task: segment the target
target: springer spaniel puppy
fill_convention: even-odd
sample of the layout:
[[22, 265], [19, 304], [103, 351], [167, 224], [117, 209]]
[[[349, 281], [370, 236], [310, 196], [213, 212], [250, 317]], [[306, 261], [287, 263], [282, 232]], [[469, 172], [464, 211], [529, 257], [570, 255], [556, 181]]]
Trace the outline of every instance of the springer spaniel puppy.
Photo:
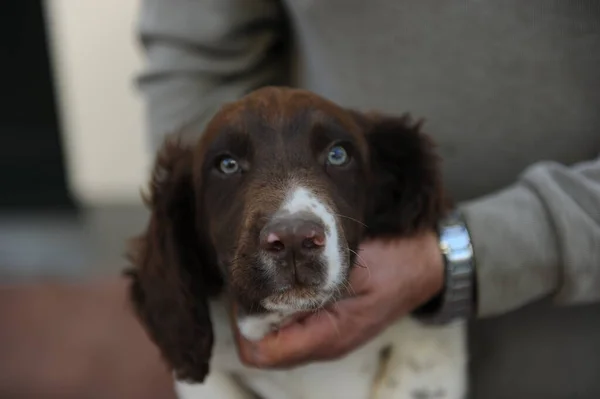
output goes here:
[[403, 238], [434, 227], [447, 208], [437, 156], [431, 141], [408, 117], [391, 117], [348, 110], [312, 93], [296, 89], [271, 87], [260, 89], [222, 107], [213, 117], [195, 146], [167, 140], [157, 159], [147, 202], [152, 214], [146, 232], [136, 240], [130, 256], [133, 265], [126, 273], [131, 280], [131, 299], [137, 315], [173, 373], [176, 391], [181, 398], [348, 399], [460, 399], [466, 394], [466, 354], [464, 326], [461, 322], [439, 327], [421, 325], [409, 316], [398, 321], [373, 340], [343, 358], [334, 361], [315, 363], [287, 370], [261, 370], [244, 366], [237, 356], [228, 302], [236, 302], [239, 312], [236, 321], [242, 336], [255, 341], [277, 328], [296, 313], [319, 308], [337, 299], [344, 290], [362, 238]]

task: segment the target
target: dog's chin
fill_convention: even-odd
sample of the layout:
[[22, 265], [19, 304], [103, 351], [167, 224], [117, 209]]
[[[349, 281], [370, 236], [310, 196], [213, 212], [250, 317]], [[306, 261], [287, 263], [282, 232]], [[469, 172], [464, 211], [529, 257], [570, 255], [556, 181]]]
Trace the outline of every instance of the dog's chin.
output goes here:
[[296, 287], [280, 292], [274, 293], [262, 300], [262, 305], [266, 310], [274, 312], [280, 312], [288, 314], [298, 312], [315, 311], [324, 307], [334, 298], [334, 291], [326, 290], [316, 288]]
[[346, 290], [348, 286], [347, 277], [344, 277], [340, 282], [331, 287], [293, 287], [273, 293], [268, 296], [261, 301], [261, 305], [268, 311], [288, 314], [292, 314], [296, 312], [313, 312], [322, 309], [338, 300], [345, 298], [351, 293]]

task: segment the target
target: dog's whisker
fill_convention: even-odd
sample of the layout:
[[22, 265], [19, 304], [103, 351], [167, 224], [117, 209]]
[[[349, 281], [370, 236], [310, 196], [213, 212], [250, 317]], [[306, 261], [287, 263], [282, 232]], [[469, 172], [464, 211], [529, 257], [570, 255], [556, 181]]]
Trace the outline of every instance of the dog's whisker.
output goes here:
[[367, 228], [369, 227], [366, 224], [359, 220], [342, 214], [336, 213], [332, 213], [335, 215], [339, 217], [348, 219], [358, 223], [362, 225]]
[[[339, 298], [343, 297], [343, 293], [344, 294], [341, 287], [337, 286], [334, 292], [334, 297]], [[342, 281], [342, 285], [346, 288], [346, 284], [345, 281]]]
[[364, 264], [357, 263], [357, 266], [362, 267], [368, 268], [368, 264], [367, 263], [361, 255], [356, 251], [348, 247], [347, 250], [352, 253], [357, 257], [359, 261], [363, 263]]
[[[350, 254], [350, 252], [356, 255], [359, 259], [359, 261], [364, 261], [357, 252], [348, 247], [346, 247], [346, 249]], [[356, 265], [357, 266], [363, 268], [367, 266], [361, 264], [357, 262]]]
[[354, 296], [358, 295], [356, 293], [356, 292], [352, 286], [350, 282], [344, 282], [344, 285], [347, 290]]
[[[344, 298], [351, 290], [353, 291], [348, 281], [342, 279], [341, 283], [342, 288], [340, 286], [336, 287], [334, 296], [339, 299], [340, 298]], [[355, 295], [357, 293], [353, 292], [352, 291], [352, 295]], [[342, 290], [343, 286], [344, 290]]]
[[355, 251], [349, 248], [347, 248], [350, 252], [354, 253], [359, 260], [360, 262], [364, 262], [362, 266], [358, 263], [356, 264], [360, 267], [362, 267], [366, 269], [368, 272], [368, 280], [370, 280], [371, 276], [371, 272], [370, 268], [368, 264], [364, 259], [364, 258], [359, 255], [358, 252]]
[[348, 288], [346, 289], [351, 292], [353, 297], [357, 297], [358, 295], [356, 291], [350, 282], [347, 285]]
[[[344, 297], [344, 292], [343, 292], [341, 287], [337, 287], [333, 293], [332, 297], [334, 300], [334, 301]], [[342, 282], [342, 286], [343, 284], [345, 289], [345, 284], [346, 283]], [[323, 303], [325, 303], [324, 301]]]

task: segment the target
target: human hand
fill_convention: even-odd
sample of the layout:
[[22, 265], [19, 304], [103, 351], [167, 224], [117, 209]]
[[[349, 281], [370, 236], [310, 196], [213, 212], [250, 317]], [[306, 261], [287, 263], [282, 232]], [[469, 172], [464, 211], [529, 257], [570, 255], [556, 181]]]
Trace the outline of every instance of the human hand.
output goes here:
[[350, 276], [351, 296], [331, 305], [324, 310], [306, 317], [269, 335], [257, 342], [247, 341], [235, 330], [240, 358], [247, 365], [262, 368], [279, 368], [292, 367], [315, 361], [330, 360], [343, 356], [366, 343], [399, 318], [422, 305], [439, 293], [443, 287], [444, 267], [437, 236], [432, 232], [414, 238], [385, 242], [377, 240], [366, 242], [361, 246], [357, 263]]

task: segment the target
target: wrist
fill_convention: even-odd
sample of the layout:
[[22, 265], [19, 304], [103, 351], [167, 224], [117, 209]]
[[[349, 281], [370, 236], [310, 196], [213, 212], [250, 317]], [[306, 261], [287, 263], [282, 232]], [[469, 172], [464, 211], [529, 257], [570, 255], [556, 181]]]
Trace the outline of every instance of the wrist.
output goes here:
[[458, 319], [465, 319], [470, 317], [474, 311], [475, 306], [475, 274], [474, 257], [470, 234], [465, 221], [459, 212], [455, 211], [439, 222], [437, 243], [438, 249], [437, 254], [439, 262], [442, 266], [442, 282], [438, 290], [430, 300], [414, 312], [417, 318], [427, 323], [442, 324]]
[[444, 291], [446, 283], [446, 273], [444, 260], [439, 243], [439, 235], [434, 231], [427, 236], [427, 247], [426, 252], [428, 255], [426, 262], [428, 266], [427, 267], [426, 285], [427, 289], [425, 290], [426, 296], [422, 304], [423, 307], [432, 308]]

